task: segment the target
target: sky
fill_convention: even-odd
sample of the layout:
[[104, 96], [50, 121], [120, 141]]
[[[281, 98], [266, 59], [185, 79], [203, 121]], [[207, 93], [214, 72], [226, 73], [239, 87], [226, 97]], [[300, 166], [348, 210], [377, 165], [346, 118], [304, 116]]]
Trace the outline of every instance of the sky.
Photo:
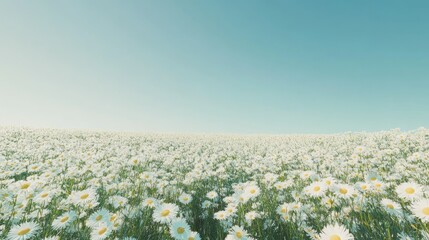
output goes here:
[[397, 128], [408, 130], [429, 126], [429, 13], [429, 1], [375, 0], [348, 1], [340, 0], [318, 1], [261, 1], [257, 0], [183, 1], [112, 1], [108, 0], [42, 1], [17, 1], [0, 1], [0, 125], [147, 132], [277, 134], [300, 133], [335, 133], [349, 131], [376, 131]]

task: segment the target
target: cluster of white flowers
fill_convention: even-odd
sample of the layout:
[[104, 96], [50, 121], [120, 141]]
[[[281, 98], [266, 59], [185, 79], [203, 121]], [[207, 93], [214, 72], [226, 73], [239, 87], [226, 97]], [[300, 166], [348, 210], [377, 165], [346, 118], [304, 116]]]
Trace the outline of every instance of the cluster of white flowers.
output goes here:
[[259, 136], [177, 135], [116, 133], [4, 128], [0, 129], [0, 239], [15, 240], [38, 239], [126, 239], [170, 239], [187, 240], [210, 239], [248, 240], [255, 239], [302, 239], [325, 240], [379, 239], [423, 239], [429, 237], [429, 130], [423, 129], [407, 132], [396, 130], [373, 133], [350, 133], [330, 135]]

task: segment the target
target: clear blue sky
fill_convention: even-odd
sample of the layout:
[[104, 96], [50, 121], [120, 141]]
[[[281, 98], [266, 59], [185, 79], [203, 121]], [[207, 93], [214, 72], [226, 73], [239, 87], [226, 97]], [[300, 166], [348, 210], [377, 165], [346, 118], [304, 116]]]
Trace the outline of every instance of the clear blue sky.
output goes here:
[[61, 128], [74, 128], [160, 132], [270, 133], [328, 133], [348, 131], [371, 131], [398, 128], [406, 130], [429, 126], [429, 1], [379, 0], [343, 1], [262, 1], [256, 0], [220, 1], [0, 1], [0, 124]]

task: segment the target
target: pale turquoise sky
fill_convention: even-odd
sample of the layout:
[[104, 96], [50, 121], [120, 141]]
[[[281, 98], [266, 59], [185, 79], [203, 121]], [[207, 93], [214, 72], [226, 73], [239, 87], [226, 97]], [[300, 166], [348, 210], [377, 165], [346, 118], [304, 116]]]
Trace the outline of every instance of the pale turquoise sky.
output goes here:
[[429, 1], [380, 0], [344, 1], [259, 1], [253, 0], [193, 1], [23, 1], [0, 1], [0, 124], [40, 127], [166, 132], [263, 133], [328, 133], [348, 131], [371, 131], [395, 128], [407, 130], [429, 125]]

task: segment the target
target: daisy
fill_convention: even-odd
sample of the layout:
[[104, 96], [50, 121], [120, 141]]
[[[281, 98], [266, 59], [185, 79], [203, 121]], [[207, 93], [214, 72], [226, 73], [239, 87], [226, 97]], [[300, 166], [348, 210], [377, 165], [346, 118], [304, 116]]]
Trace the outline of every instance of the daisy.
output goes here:
[[97, 225], [92, 227], [91, 236], [91, 240], [99, 240], [106, 239], [111, 234], [112, 230], [111, 226], [105, 223], [106, 222], [102, 222]]
[[419, 218], [424, 222], [426, 223], [429, 222], [429, 199], [420, 199], [412, 204], [412, 211], [414, 215], [415, 216]]
[[230, 230], [228, 235], [229, 235], [230, 240], [231, 239], [239, 240], [243, 240], [247, 239], [248, 233], [241, 227], [237, 226], [233, 226]]
[[284, 214], [281, 215], [281, 220], [285, 222], [287, 222], [291, 220], [291, 215], [288, 213]]
[[305, 171], [300, 174], [301, 179], [305, 180], [310, 178], [311, 176], [315, 174], [315, 172], [311, 171]]
[[68, 226], [77, 218], [77, 214], [73, 211], [72, 211], [65, 213], [54, 220], [52, 224], [53, 229], [57, 230], [60, 229], [66, 228]]
[[360, 154], [361, 154], [367, 149], [363, 146], [357, 146], [355, 149], [355, 153]]
[[397, 214], [400, 212], [401, 208], [399, 204], [389, 199], [382, 199], [381, 202], [382, 205], [386, 211], [390, 214], [396, 215]]
[[385, 187], [386, 189], [386, 184], [385, 184], [382, 182], [378, 180], [374, 180], [376, 181], [372, 181], [373, 189], [375, 192], [379, 193], [384, 192]]
[[266, 173], [264, 176], [264, 181], [265, 183], [270, 185], [271, 184], [275, 182], [276, 180], [277, 182], [278, 175], [276, 174], [270, 173]]
[[371, 171], [370, 173], [369, 171], [365, 177], [365, 180], [368, 182], [372, 182], [378, 180], [379, 180], [380, 182], [381, 178], [376, 172]]
[[[123, 218], [118, 218], [117, 219], [116, 214], [113, 214], [110, 218], [109, 220], [111, 225], [112, 225], [112, 230], [116, 230], [119, 229], [119, 228], [123, 223], [124, 222]], [[115, 218], [112, 217], [116, 216], [115, 217]]]
[[294, 202], [290, 204], [289, 203], [289, 207], [290, 211], [294, 211], [296, 212], [301, 210], [302, 206], [303, 205], [299, 202]]
[[254, 198], [258, 196], [260, 193], [260, 188], [258, 186], [254, 185], [249, 185], [251, 186], [247, 186], [244, 190], [244, 193], [250, 197], [250, 198]]
[[245, 193], [243, 193], [238, 196], [238, 201], [239, 203], [243, 203], [243, 204], [248, 202], [249, 201], [251, 196]]
[[259, 217], [259, 214], [255, 211], [251, 211], [245, 214], [245, 218], [248, 223], [250, 223], [254, 220]]
[[154, 221], [162, 223], [168, 223], [175, 218], [178, 212], [179, 208], [174, 204], [165, 203], [155, 208], [153, 215], [153, 217]]
[[29, 172], [36, 172], [40, 170], [40, 166], [36, 164], [33, 164], [29, 166], [28, 169]]
[[188, 239], [188, 235], [190, 234], [190, 227], [184, 219], [180, 218], [173, 220], [170, 227], [170, 233], [173, 238], [179, 240], [184, 240]]
[[403, 183], [398, 186], [397, 185], [396, 192], [400, 198], [407, 200], [413, 200], [419, 198], [422, 194], [422, 188], [419, 184], [412, 182], [406, 182], [408, 183]]
[[322, 203], [327, 207], [330, 208], [334, 206], [336, 202], [334, 198], [330, 197], [325, 197], [322, 199]]
[[110, 197], [109, 201], [114, 207], [115, 208], [123, 207], [124, 206], [128, 203], [128, 199], [124, 197], [117, 195]]
[[313, 182], [313, 183], [306, 187], [304, 190], [308, 195], [314, 197], [318, 197], [323, 196], [326, 190], [326, 185], [321, 182]]
[[225, 209], [226, 212], [230, 215], [231, 215], [237, 212], [237, 208], [235, 204], [229, 204]]
[[372, 189], [372, 185], [368, 183], [364, 182], [357, 182], [359, 183], [355, 183], [357, 184], [355, 185], [358, 190], [362, 192], [367, 192], [371, 190]]
[[133, 158], [129, 160], [129, 164], [133, 166], [136, 166], [140, 164], [140, 160], [137, 158]]
[[283, 214], [287, 214], [289, 209], [289, 204], [287, 203], [285, 203], [283, 204], [278, 207], [277, 208], [276, 210], [278, 214], [283, 215]]
[[218, 195], [215, 191], [211, 191], [207, 193], [206, 196], [207, 198], [211, 199], [215, 199]]
[[35, 197], [33, 201], [39, 204], [44, 205], [48, 204], [52, 199], [54, 195], [52, 191], [42, 191]]
[[353, 240], [354, 238], [352, 234], [343, 226], [337, 223], [334, 225], [328, 225], [324, 227], [319, 235], [319, 239], [322, 240]]
[[91, 214], [87, 221], [87, 226], [95, 226], [102, 222], [106, 222], [110, 221], [110, 213], [108, 210], [104, 209], [101, 209]]
[[214, 214], [214, 218], [218, 220], [224, 220], [228, 218], [229, 216], [228, 212], [224, 211], [219, 211], [215, 213]]
[[354, 188], [346, 184], [337, 184], [335, 188], [335, 192], [336, 196], [340, 197], [341, 198], [351, 198], [355, 192]]
[[36, 235], [38, 232], [40, 228], [39, 227], [36, 223], [32, 222], [26, 222], [19, 225], [17, 225], [13, 226], [7, 236], [7, 240], [24, 240], [29, 239]]
[[97, 198], [97, 194], [95, 190], [91, 188], [81, 191], [78, 191], [72, 192], [71, 196], [71, 200], [74, 204], [82, 206], [88, 206], [88, 204], [92, 204]]
[[198, 232], [190, 232], [190, 234], [188, 236], [187, 240], [201, 240], [201, 238]]
[[144, 200], [142, 205], [144, 206], [142, 207], [146, 207], [155, 208], [158, 202], [157, 199], [153, 198], [148, 198]]
[[33, 181], [29, 181], [22, 180], [15, 182], [15, 187], [17, 188], [18, 192], [18, 193], [26, 195], [30, 194], [35, 190], [36, 186], [36, 185]]
[[332, 177], [328, 177], [326, 178], [325, 178], [321, 181], [327, 186], [325, 187], [329, 188], [333, 187], [336, 182], [336, 180]]
[[209, 207], [213, 204], [209, 201], [205, 200], [206, 201], [202, 202], [201, 207], [204, 209], [210, 208]]
[[179, 200], [182, 204], [186, 204], [185, 205], [190, 203], [192, 201], [192, 197], [191, 195], [186, 193], [182, 193], [179, 198]]

